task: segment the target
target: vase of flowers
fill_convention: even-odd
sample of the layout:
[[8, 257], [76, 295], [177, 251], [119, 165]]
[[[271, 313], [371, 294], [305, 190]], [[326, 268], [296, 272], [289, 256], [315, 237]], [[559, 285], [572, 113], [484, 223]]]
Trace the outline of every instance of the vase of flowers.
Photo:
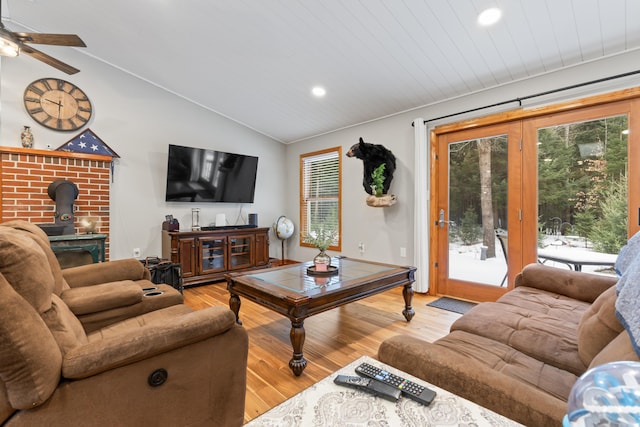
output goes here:
[[325, 253], [327, 252], [322, 250], [321, 250], [319, 254], [315, 256], [313, 260], [316, 272], [320, 272], [327, 271], [331, 264], [331, 257]]
[[21, 137], [22, 146], [25, 148], [32, 148], [33, 144], [34, 138], [29, 126], [24, 126], [24, 128], [21, 133], [20, 137]]
[[331, 257], [326, 252], [326, 251], [334, 241], [337, 235], [336, 230], [320, 228], [304, 235], [303, 240], [304, 242], [312, 245], [321, 251], [320, 253], [314, 257], [314, 261], [315, 271], [320, 272], [326, 272], [329, 268], [331, 264]]

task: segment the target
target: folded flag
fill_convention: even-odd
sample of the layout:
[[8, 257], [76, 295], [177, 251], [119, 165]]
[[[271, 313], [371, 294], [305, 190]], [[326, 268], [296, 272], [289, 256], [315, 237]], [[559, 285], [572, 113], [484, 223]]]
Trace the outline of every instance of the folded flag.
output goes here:
[[92, 130], [88, 128], [73, 138], [56, 149], [56, 151], [63, 151], [80, 153], [101, 155], [105, 155], [113, 157], [120, 158], [120, 156], [95, 134]]

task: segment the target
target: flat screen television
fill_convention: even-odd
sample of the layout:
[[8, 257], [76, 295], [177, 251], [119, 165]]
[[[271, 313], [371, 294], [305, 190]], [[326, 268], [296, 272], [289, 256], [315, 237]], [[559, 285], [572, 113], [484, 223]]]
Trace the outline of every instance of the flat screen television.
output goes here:
[[218, 202], [241, 203], [253, 203], [257, 173], [258, 157], [169, 144], [166, 192], [166, 201], [177, 202]]

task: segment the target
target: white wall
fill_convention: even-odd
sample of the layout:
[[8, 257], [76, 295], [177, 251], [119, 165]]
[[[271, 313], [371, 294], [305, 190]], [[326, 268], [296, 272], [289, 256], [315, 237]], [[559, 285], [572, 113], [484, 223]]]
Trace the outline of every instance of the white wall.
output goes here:
[[[398, 204], [387, 208], [372, 208], [365, 204], [366, 193], [362, 187], [362, 161], [352, 158], [343, 157], [343, 239], [342, 254], [351, 257], [404, 265], [415, 264], [413, 251], [414, 233], [413, 228], [414, 220], [413, 209], [414, 185], [427, 185], [414, 183], [414, 132], [411, 125], [414, 119], [419, 117], [427, 120], [501, 102], [640, 69], [640, 50], [536, 77], [429, 106], [292, 144], [287, 147], [287, 194], [299, 195], [298, 165], [300, 154], [335, 146], [343, 146], [343, 154], [361, 137], [368, 142], [384, 145], [394, 153], [397, 159], [397, 168], [390, 190], [398, 196]], [[630, 77], [534, 99], [523, 102], [524, 107], [557, 102], [640, 85], [640, 74]], [[297, 232], [288, 242], [288, 258], [308, 261], [315, 255], [315, 249], [299, 247]], [[516, 103], [505, 106], [430, 123], [429, 127], [484, 115], [501, 110], [510, 110], [519, 107]], [[288, 198], [286, 214], [299, 226], [298, 198]], [[365, 253], [361, 255], [357, 247], [361, 241], [365, 246]], [[400, 257], [400, 247], [406, 248], [407, 258]]]
[[[413, 129], [410, 122], [402, 115], [360, 126], [351, 128], [287, 146], [287, 163], [289, 176], [287, 193], [299, 195], [298, 167], [300, 154], [336, 146], [342, 146], [342, 223], [343, 241], [341, 254], [349, 257], [402, 264], [408, 264], [412, 258], [413, 196]], [[389, 192], [397, 196], [398, 201], [394, 206], [383, 208], [374, 208], [366, 205], [367, 194], [362, 186], [363, 174], [363, 165], [360, 159], [346, 157], [347, 150], [354, 144], [358, 143], [360, 136], [368, 143], [383, 145], [392, 151], [396, 158], [396, 168]], [[299, 206], [297, 198], [288, 200], [287, 215], [296, 223], [296, 233], [288, 242], [288, 258], [300, 260], [310, 260], [317, 253], [316, 249], [299, 247]], [[407, 249], [407, 258], [400, 258], [400, 246]], [[358, 247], [359, 242], [364, 244], [365, 252], [361, 255]]]
[[[35, 148], [44, 148], [47, 143], [56, 148], [77, 134], [54, 132], [36, 124], [27, 114], [22, 103], [23, 90], [31, 81], [44, 77], [59, 77], [75, 83], [85, 91], [93, 102], [95, 113], [88, 126], [123, 158], [116, 161], [111, 206], [111, 259], [130, 257], [134, 247], [142, 248], [142, 257], [160, 255], [160, 228], [165, 214], [173, 214], [186, 229], [191, 225], [191, 206], [201, 207], [201, 224], [213, 222], [216, 213], [225, 213], [228, 221], [234, 223], [239, 213], [245, 221], [247, 213], [257, 212], [260, 226], [270, 226], [279, 215], [285, 214], [299, 226], [299, 154], [335, 146], [343, 146], [343, 254], [351, 257], [398, 264], [413, 264], [414, 133], [411, 124], [416, 116], [428, 119], [494, 103], [634, 70], [640, 62], [640, 51], [636, 51], [459, 98], [288, 145], [282, 144], [69, 48], [60, 48], [59, 58], [83, 70], [76, 75], [67, 76], [28, 57], [2, 58], [0, 90], [0, 145], [19, 146], [19, 134], [23, 125], [31, 125], [36, 138]], [[164, 198], [167, 147], [169, 143], [216, 149], [260, 156], [255, 204], [250, 205], [165, 203]], [[370, 143], [381, 144], [392, 150], [397, 159], [397, 168], [390, 190], [398, 196], [398, 204], [388, 208], [372, 208], [365, 204], [366, 193], [362, 187], [362, 161], [344, 156], [360, 136]], [[640, 85], [640, 77], [634, 77], [529, 101], [525, 105], [542, 102], [551, 102]], [[299, 247], [297, 232], [287, 243], [286, 255], [288, 259], [310, 260], [317, 251]], [[281, 257], [280, 242], [271, 235], [271, 256]], [[400, 257], [400, 247], [406, 248], [407, 258]], [[366, 251], [361, 255], [357, 247], [361, 241]], [[465, 118], [461, 116], [441, 121], [452, 122]], [[466, 116], [478, 116], [490, 113], [485, 111]], [[501, 109], [516, 108], [514, 104]]]
[[[225, 213], [229, 224], [246, 223], [248, 213], [258, 213], [259, 226], [270, 226], [281, 213], [287, 196], [281, 191], [285, 184], [284, 167], [286, 147], [282, 144], [121, 71], [69, 48], [60, 48], [59, 58], [81, 69], [80, 73], [69, 76], [26, 56], [15, 58], [2, 58], [0, 97], [0, 146], [20, 146], [19, 134], [24, 125], [31, 125], [35, 138], [35, 148], [46, 149], [46, 143], [56, 148], [81, 132], [56, 132], [39, 125], [27, 115], [22, 98], [24, 90], [33, 80], [45, 77], [61, 78], [76, 84], [87, 93], [94, 107], [94, 114], [88, 126], [122, 158], [115, 160], [111, 199], [111, 228], [110, 237], [111, 259], [132, 257], [134, 248], [141, 248], [142, 257], [161, 255], [161, 224], [166, 214], [173, 214], [187, 230], [191, 225], [191, 207], [201, 207], [200, 224], [205, 225], [214, 222], [216, 213]], [[251, 204], [203, 203], [196, 204], [165, 202], [167, 150], [170, 143], [259, 156], [255, 202]], [[271, 252], [277, 257], [280, 245], [276, 238], [272, 237]]]

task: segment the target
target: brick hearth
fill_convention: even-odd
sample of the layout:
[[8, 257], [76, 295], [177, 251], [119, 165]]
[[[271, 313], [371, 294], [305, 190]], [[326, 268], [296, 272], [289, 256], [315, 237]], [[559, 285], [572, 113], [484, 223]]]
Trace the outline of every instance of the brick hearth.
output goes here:
[[[112, 158], [108, 156], [45, 150], [27, 149], [16, 147], [0, 147], [1, 160], [0, 169], [1, 212], [0, 217], [3, 222], [15, 219], [21, 219], [36, 223], [54, 223], [55, 202], [47, 194], [48, 185], [55, 180], [68, 179], [77, 185], [79, 194], [75, 202], [74, 226], [76, 233], [85, 233], [80, 222], [82, 218], [90, 216], [98, 218], [99, 222], [96, 232], [109, 236], [110, 218], [109, 214], [110, 204], [110, 175]], [[108, 237], [105, 257], [109, 260]]]

